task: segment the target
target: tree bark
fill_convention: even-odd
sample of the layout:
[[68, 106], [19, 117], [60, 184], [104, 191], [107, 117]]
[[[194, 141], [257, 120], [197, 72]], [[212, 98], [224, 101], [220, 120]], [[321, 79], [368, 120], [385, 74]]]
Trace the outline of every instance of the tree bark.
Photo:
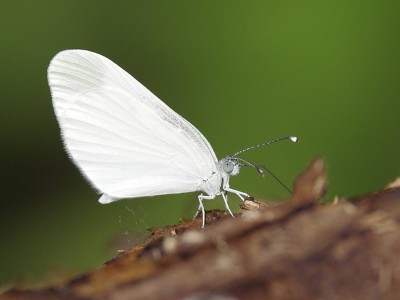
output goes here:
[[12, 289], [3, 294], [0, 299], [188, 299], [347, 299], [400, 299], [400, 183], [396, 182], [381, 191], [348, 200], [337, 197], [332, 204], [320, 204], [326, 189], [326, 179], [324, 161], [317, 157], [295, 181], [293, 195], [288, 199], [279, 203], [269, 204], [251, 199], [246, 199], [242, 206], [242, 210], [235, 219], [218, 210], [207, 212], [205, 229], [201, 230], [201, 217], [177, 225], [154, 229], [146, 242], [122, 253], [99, 269], [84, 274], [58, 287], [29, 290]]

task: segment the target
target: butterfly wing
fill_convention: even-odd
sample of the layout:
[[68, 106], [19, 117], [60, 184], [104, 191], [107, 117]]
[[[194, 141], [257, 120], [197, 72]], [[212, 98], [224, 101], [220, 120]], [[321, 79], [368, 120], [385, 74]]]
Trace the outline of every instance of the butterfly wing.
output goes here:
[[170, 108], [124, 70], [108, 59], [98, 54], [83, 50], [67, 50], [59, 53], [53, 58], [48, 69], [48, 77], [56, 116], [59, 123], [65, 148], [76, 165], [95, 188], [105, 195], [98, 201], [105, 203], [119, 199], [166, 194], [189, 192], [198, 190], [203, 179], [211, 176], [216, 170], [217, 158], [207, 139], [190, 123]]

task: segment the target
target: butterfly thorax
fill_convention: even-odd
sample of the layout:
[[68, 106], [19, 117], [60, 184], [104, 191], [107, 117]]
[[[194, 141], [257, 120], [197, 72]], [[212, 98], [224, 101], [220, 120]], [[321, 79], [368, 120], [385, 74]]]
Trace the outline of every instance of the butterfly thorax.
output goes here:
[[207, 178], [203, 179], [201, 184], [198, 189], [199, 191], [203, 191], [204, 192], [210, 196], [214, 197], [220, 194], [222, 182], [222, 175], [218, 167], [217, 171], [213, 171], [213, 173]]
[[202, 183], [198, 190], [203, 191], [209, 195], [213, 197], [221, 194], [221, 192], [223, 185], [228, 183], [230, 176], [234, 176], [239, 174], [240, 169], [240, 165], [238, 161], [235, 157], [225, 157], [218, 162], [217, 166], [217, 170], [212, 173], [210, 177], [203, 179]]

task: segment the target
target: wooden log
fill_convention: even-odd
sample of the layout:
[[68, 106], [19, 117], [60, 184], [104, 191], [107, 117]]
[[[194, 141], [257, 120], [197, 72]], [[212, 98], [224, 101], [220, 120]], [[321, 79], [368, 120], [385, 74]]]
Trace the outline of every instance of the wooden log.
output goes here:
[[150, 237], [142, 244], [123, 252], [100, 268], [82, 275], [57, 288], [53, 287], [31, 290], [12, 289], [1, 295], [0, 299], [155, 299], [364, 299], [400, 299], [400, 183], [396, 182], [381, 191], [348, 200], [339, 197], [331, 204], [320, 204], [326, 189], [326, 179], [324, 161], [317, 157], [295, 181], [293, 195], [288, 199], [278, 203], [270, 204], [252, 199], [246, 199], [237, 218], [233, 219], [223, 211], [207, 211], [206, 229], [201, 230], [201, 217], [176, 225], [153, 229]]

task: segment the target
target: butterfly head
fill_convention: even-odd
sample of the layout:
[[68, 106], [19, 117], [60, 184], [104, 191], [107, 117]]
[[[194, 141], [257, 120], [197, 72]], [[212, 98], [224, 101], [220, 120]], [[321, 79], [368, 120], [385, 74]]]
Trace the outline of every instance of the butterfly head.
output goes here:
[[242, 165], [239, 161], [239, 159], [235, 157], [229, 156], [224, 158], [223, 158], [220, 163], [221, 165], [222, 171], [228, 175], [229, 176], [234, 176], [238, 174], [239, 174], [240, 168]]

